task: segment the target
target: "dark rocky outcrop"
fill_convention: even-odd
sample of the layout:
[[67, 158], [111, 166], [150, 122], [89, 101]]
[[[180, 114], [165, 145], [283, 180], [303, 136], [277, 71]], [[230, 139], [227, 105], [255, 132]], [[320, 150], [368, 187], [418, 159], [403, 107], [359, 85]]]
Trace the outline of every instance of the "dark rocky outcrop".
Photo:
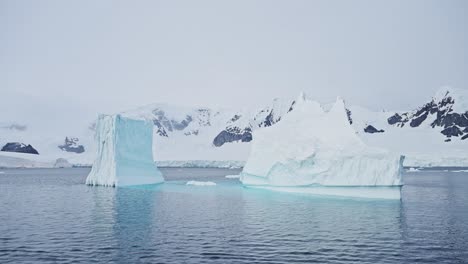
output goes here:
[[[183, 120], [176, 120], [168, 117], [164, 110], [157, 108], [152, 111], [154, 117], [152, 121], [156, 129], [156, 133], [161, 136], [165, 137], [169, 136], [170, 132], [177, 131], [181, 131], [186, 129], [192, 122], [197, 121], [200, 126], [209, 126], [211, 125], [210, 121], [211, 111], [210, 109], [202, 108], [196, 110], [195, 117], [191, 115], [186, 115]], [[185, 131], [184, 134], [188, 136], [189, 135], [194, 135], [198, 134], [198, 131]]]
[[252, 132], [251, 128], [246, 128], [242, 130], [236, 127], [232, 127], [230, 128], [226, 128], [228, 129], [222, 131], [214, 138], [213, 143], [216, 147], [219, 147], [226, 143], [231, 142], [239, 141], [244, 142], [250, 142], [252, 139]]
[[425, 112], [423, 113], [417, 117], [416, 117], [410, 121], [410, 126], [413, 127], [417, 127], [424, 121], [425, 121], [429, 113], [430, 112]]
[[[446, 139], [450, 139], [452, 137], [461, 137], [461, 139], [466, 139], [468, 134], [468, 112], [462, 113], [453, 112], [455, 101], [448, 91], [443, 98], [435, 99], [412, 112], [401, 113], [396, 113], [387, 119], [388, 124], [397, 126], [398, 127], [404, 127], [408, 122], [411, 128], [418, 127], [426, 121], [430, 115], [435, 115], [435, 119], [429, 124], [432, 128], [438, 127], [442, 128], [441, 133], [446, 136]], [[451, 140], [445, 140], [446, 142], [450, 142]]]
[[1, 151], [10, 152], [26, 153], [31, 154], [39, 154], [37, 150], [29, 144], [27, 145], [22, 143], [16, 142], [11, 142], [9, 143], [8, 143], [2, 147]]
[[448, 127], [441, 131], [441, 133], [450, 138], [451, 137], [457, 137], [464, 134], [463, 133], [457, 126], [450, 126], [452, 127]]
[[395, 114], [387, 119], [388, 124], [393, 125], [394, 125], [398, 123], [402, 123], [403, 117], [401, 116], [397, 113], [395, 113]]
[[168, 135], [167, 131], [171, 132], [175, 130], [180, 130], [178, 131], [185, 129], [193, 120], [192, 116], [188, 115], [186, 116], [184, 120], [180, 121], [175, 120], [167, 118], [165, 113], [164, 111], [159, 109], [154, 109], [153, 114], [155, 118], [153, 120], [153, 124], [158, 128], [157, 132], [160, 136], [164, 136], [167, 137]]
[[243, 116], [236, 114], [231, 118], [230, 122], [235, 122], [241, 118]]
[[70, 137], [66, 137], [64, 143], [64, 144], [57, 146], [62, 150], [68, 152], [79, 153], [77, 154], [85, 152], [85, 149], [83, 145], [78, 145], [79, 139], [77, 138]]
[[[241, 141], [242, 142], [250, 142], [252, 139], [252, 128], [261, 127], [268, 127], [273, 125], [280, 121], [282, 117], [280, 113], [275, 111], [273, 107], [269, 108], [263, 109], [257, 113], [247, 127], [245, 127], [245, 123], [241, 125], [235, 123], [240, 119], [241, 116], [236, 114], [229, 122], [227, 127], [216, 136], [213, 141], [214, 146], [221, 146], [226, 143]], [[294, 100], [289, 107], [288, 112], [292, 111], [296, 102]]]
[[278, 121], [274, 120], [273, 110], [271, 110], [269, 114], [266, 117], [264, 121], [259, 124], [259, 127], [268, 127], [272, 125]]
[[288, 110], [288, 113], [292, 111], [294, 108], [296, 101], [292, 101], [291, 105]]
[[350, 124], [352, 125], [353, 123], [353, 121], [351, 116], [352, 112], [348, 109], [346, 107], [345, 111], [346, 110], [347, 117]]
[[365, 129], [364, 127], [364, 132], [369, 133], [381, 133], [386, 132], [382, 129], [379, 129], [381, 130], [375, 128], [374, 126], [370, 125], [368, 125]]

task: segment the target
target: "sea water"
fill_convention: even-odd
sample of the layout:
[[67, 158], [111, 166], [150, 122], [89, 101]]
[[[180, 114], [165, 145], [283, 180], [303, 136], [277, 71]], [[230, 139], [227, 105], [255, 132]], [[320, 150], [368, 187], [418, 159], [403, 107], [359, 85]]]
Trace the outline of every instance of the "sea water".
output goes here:
[[[0, 263], [190, 263], [440, 263], [468, 263], [468, 172], [426, 171], [405, 173], [401, 201], [343, 199], [291, 194], [242, 187], [237, 179], [224, 177], [240, 171], [223, 169], [161, 169], [166, 179], [165, 184], [120, 188], [86, 186], [84, 182], [89, 169], [29, 169], [1, 170], [0, 179]], [[186, 185], [187, 181], [212, 182], [217, 184]]]

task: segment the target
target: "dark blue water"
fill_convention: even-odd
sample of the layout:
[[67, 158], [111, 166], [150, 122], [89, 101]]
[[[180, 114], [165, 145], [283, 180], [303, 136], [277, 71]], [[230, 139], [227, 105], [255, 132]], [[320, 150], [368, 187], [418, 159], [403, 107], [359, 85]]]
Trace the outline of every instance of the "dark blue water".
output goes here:
[[[225, 179], [224, 175], [238, 172], [218, 169], [167, 169], [163, 171], [169, 182], [162, 185], [139, 188], [118, 188], [90, 187], [83, 184], [89, 169], [27, 169], [23, 170], [4, 170], [0, 177], [0, 263], [230, 263], [468, 263], [468, 172], [421, 172], [404, 174], [403, 201], [378, 201], [325, 199], [242, 188], [235, 179]], [[185, 185], [186, 180], [217, 181], [217, 186], [198, 187]]]

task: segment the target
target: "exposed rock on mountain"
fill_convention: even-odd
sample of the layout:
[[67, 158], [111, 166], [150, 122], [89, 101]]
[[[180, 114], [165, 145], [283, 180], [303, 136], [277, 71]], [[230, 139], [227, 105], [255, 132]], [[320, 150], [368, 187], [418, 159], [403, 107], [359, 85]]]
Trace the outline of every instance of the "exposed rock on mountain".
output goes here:
[[396, 113], [387, 119], [388, 124], [403, 128], [408, 122], [410, 127], [415, 128], [421, 126], [427, 119], [432, 128], [441, 129], [440, 131], [448, 140], [452, 137], [461, 137], [462, 140], [467, 138], [468, 132], [468, 109], [465, 104], [467, 103], [468, 96], [466, 96], [464, 91], [451, 89], [447, 90], [440, 90], [437, 94], [431, 101], [414, 111], [402, 113]]
[[250, 127], [245, 128], [243, 131], [239, 131], [239, 128], [235, 127], [230, 127], [225, 130], [221, 131], [214, 139], [213, 142], [214, 146], [219, 147], [228, 142], [240, 141], [243, 142], [250, 142], [252, 139], [252, 131]]
[[83, 153], [85, 150], [84, 146], [78, 144], [79, 140], [78, 138], [70, 137], [71, 138], [67, 137], [66, 136], [64, 144], [58, 146], [61, 150], [69, 152], [79, 153]]
[[27, 145], [22, 143], [16, 142], [10, 142], [8, 143], [2, 147], [1, 151], [10, 152], [26, 153], [33, 154], [39, 154], [37, 150], [32, 147], [31, 145]]
[[368, 125], [368, 126], [364, 128], [364, 132], [369, 133], [381, 133], [386, 132], [382, 129], [377, 129], [373, 126], [372, 125]]
[[347, 108], [346, 107], [346, 112], [349, 123], [352, 125], [353, 123], [352, 116], [351, 118], [352, 112]]
[[256, 112], [253, 116], [254, 117], [236, 114], [228, 121], [228, 125], [214, 138], [213, 143], [216, 147], [219, 147], [226, 143], [241, 141], [242, 142], [249, 142], [253, 139], [252, 134], [253, 130], [263, 127], [268, 127], [273, 125], [280, 121], [283, 116], [293, 110], [297, 100], [305, 100], [305, 96], [302, 92], [298, 99], [293, 101], [287, 100], [283, 101], [278, 99], [275, 99], [272, 104]]

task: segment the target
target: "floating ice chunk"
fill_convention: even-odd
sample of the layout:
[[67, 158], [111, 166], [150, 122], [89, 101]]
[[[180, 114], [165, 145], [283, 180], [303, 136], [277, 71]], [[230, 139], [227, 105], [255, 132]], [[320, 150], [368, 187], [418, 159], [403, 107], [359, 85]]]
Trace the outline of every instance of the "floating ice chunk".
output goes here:
[[417, 172], [421, 171], [417, 168], [412, 167], [408, 169], [408, 172]]
[[[343, 101], [339, 98], [329, 111], [325, 111], [318, 103], [302, 98], [296, 102], [295, 109], [274, 126], [259, 129], [254, 131], [251, 153], [243, 170], [240, 179], [243, 184], [248, 186], [274, 189], [278, 187], [313, 187], [317, 190], [317, 186], [351, 187], [374, 186], [402, 186], [401, 176], [403, 156], [389, 152], [385, 150], [368, 147], [363, 143], [349, 123]], [[305, 191], [292, 188], [288, 188], [288, 191]], [[385, 197], [396, 198], [393, 194]]]
[[234, 179], [240, 178], [240, 175], [226, 175], [225, 178]]
[[216, 186], [216, 183], [209, 181], [189, 181], [185, 184], [187, 185], [202, 186]]
[[153, 159], [152, 146], [152, 139], [153, 129], [152, 124], [143, 120], [135, 120], [124, 117], [120, 115], [100, 115], [98, 119], [95, 138], [98, 146], [98, 152], [91, 171], [86, 180], [86, 184], [93, 185], [116, 186], [124, 186], [160, 183], [164, 181], [161, 173], [155, 164]]

